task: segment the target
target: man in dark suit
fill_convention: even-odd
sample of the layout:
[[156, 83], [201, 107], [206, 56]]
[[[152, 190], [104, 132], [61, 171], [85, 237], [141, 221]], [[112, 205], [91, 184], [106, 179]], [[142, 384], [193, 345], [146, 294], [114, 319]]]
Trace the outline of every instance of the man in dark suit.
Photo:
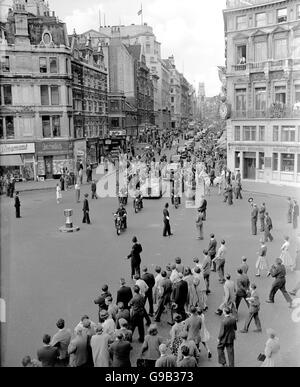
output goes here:
[[84, 214], [82, 223], [84, 223], [91, 224], [89, 214], [89, 204], [88, 199], [87, 199], [89, 195], [87, 194], [85, 194], [85, 198], [83, 204], [83, 212]]
[[163, 235], [165, 237], [173, 235], [171, 232], [170, 221], [169, 210], [168, 212], [169, 205], [167, 202], [163, 211], [163, 220], [164, 224]]
[[199, 208], [199, 212], [201, 213], [203, 217], [203, 221], [206, 221], [207, 212], [206, 214], [207, 208], [207, 201], [204, 197], [203, 195], [202, 198], [201, 204]]
[[140, 269], [141, 259], [140, 254], [142, 251], [143, 250], [141, 245], [142, 244], [138, 243], [137, 237], [134, 236], [132, 240], [133, 244], [131, 252], [127, 257], [127, 259], [131, 259], [131, 279], [132, 277], [132, 280], [137, 273], [140, 277]]
[[144, 342], [145, 331], [144, 330], [144, 319], [145, 313], [144, 302], [144, 298], [140, 293], [140, 289], [136, 284], [133, 288], [134, 292], [133, 298], [130, 301], [128, 306], [132, 308], [131, 315], [131, 325], [132, 333], [133, 335], [136, 327], [138, 328], [139, 336], [139, 342], [142, 343]]
[[265, 242], [268, 242], [269, 239], [272, 242], [274, 238], [273, 237], [271, 234], [271, 231], [273, 228], [271, 217], [270, 217], [268, 212], [266, 212], [265, 217], [265, 221], [264, 236]]
[[119, 290], [117, 292], [117, 304], [120, 302], [122, 302], [124, 306], [124, 309], [129, 309], [128, 303], [132, 298], [133, 297], [131, 288], [127, 286], [126, 287], [126, 282], [124, 278], [121, 278], [120, 281], [121, 286]]
[[182, 319], [185, 320], [186, 318], [185, 305], [187, 301], [188, 293], [188, 286], [187, 282], [183, 280], [183, 274], [179, 272], [178, 276], [178, 280], [174, 284], [172, 295], [172, 302], [176, 304], [177, 305], [176, 312], [177, 314], [181, 315]]
[[117, 336], [116, 341], [111, 345], [109, 350], [111, 358], [112, 358], [112, 367], [123, 368], [131, 367], [130, 357], [130, 353], [132, 349], [132, 348], [131, 344], [127, 341], [124, 340], [124, 336], [121, 332]]
[[37, 351], [37, 356], [38, 360], [42, 363], [42, 367], [53, 367], [57, 364], [59, 356], [59, 352], [58, 349], [50, 345], [51, 339], [51, 337], [47, 334], [46, 333], [43, 337], [43, 341], [44, 345], [42, 348]]
[[248, 308], [249, 308], [249, 304], [247, 300], [247, 298], [249, 295], [250, 281], [247, 275], [243, 273], [242, 269], [240, 267], [237, 271], [238, 275], [237, 282], [236, 303], [236, 309], [238, 313], [238, 311], [241, 300], [244, 299], [246, 303]]
[[148, 288], [148, 289], [145, 294], [145, 306], [148, 299], [149, 305], [149, 316], [153, 317], [154, 312], [153, 303], [153, 288], [155, 284], [155, 279], [153, 274], [149, 273], [147, 268], [145, 266], [143, 269], [143, 273], [142, 280], [147, 284]]
[[76, 331], [76, 335], [72, 341], [71, 339], [71, 341], [68, 348], [68, 353], [70, 356], [70, 366], [73, 367], [86, 367], [88, 362], [88, 335], [84, 332], [84, 328], [83, 327], [79, 327]]
[[97, 297], [94, 301], [95, 304], [99, 306], [99, 322], [101, 322], [100, 315], [101, 310], [108, 310], [108, 306], [105, 302], [105, 299], [110, 296], [111, 296], [111, 294], [108, 290], [108, 285], [104, 285], [102, 288], [102, 292], [99, 297]]
[[20, 213], [20, 208], [21, 206], [19, 196], [19, 192], [16, 192], [15, 197], [15, 204], [14, 204], [16, 212], [16, 218], [21, 218]]
[[234, 367], [234, 341], [236, 337], [235, 333], [237, 329], [236, 319], [232, 316], [229, 308], [225, 307], [223, 312], [224, 316], [223, 320], [222, 320], [219, 334], [218, 339], [218, 358], [219, 364], [225, 367], [226, 366], [225, 349], [226, 348], [229, 363], [229, 367]]
[[217, 242], [214, 234], [211, 234], [210, 237], [210, 242], [208, 248], [208, 254], [210, 258], [212, 267], [211, 271], [216, 272], [216, 264], [214, 260], [216, 256], [217, 248]]
[[253, 204], [253, 208], [251, 214], [251, 223], [252, 231], [252, 235], [257, 235], [257, 226], [258, 214], [259, 212], [256, 204]]
[[155, 317], [155, 322], [160, 322], [160, 319], [165, 307], [165, 306], [170, 305], [171, 300], [172, 288], [172, 284], [171, 280], [167, 277], [167, 273], [168, 272], [164, 271], [161, 273], [162, 279], [160, 286], [160, 296], [158, 305]]
[[282, 262], [283, 261], [280, 258], [276, 259], [276, 264], [272, 266], [271, 271], [271, 276], [275, 279], [272, 285], [272, 287], [269, 296], [269, 300], [265, 301], [268, 303], [274, 304], [274, 300], [276, 292], [279, 290], [281, 291], [284, 297], [289, 304], [289, 307], [292, 308], [292, 300], [285, 287], [286, 283], [286, 269]]

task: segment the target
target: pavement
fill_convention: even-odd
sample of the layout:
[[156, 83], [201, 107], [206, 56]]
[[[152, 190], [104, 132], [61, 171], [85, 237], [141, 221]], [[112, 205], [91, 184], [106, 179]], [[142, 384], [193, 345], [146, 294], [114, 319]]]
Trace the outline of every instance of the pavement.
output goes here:
[[[210, 233], [214, 232], [218, 241], [225, 238], [228, 249], [228, 257], [225, 269], [236, 280], [236, 271], [243, 255], [248, 256], [250, 281], [256, 281], [262, 302], [261, 313], [263, 334], [253, 333], [254, 324], [245, 336], [238, 332], [235, 347], [237, 367], [258, 367], [257, 355], [263, 351], [267, 337], [265, 330], [270, 327], [276, 330], [280, 339], [284, 366], [300, 366], [300, 331], [296, 311], [291, 311], [281, 294], [277, 293], [274, 305], [265, 304], [273, 280], [264, 276], [255, 279], [255, 264], [261, 235], [252, 236], [250, 232], [250, 216], [249, 193], [244, 192], [244, 200], [236, 201], [230, 208], [214, 190], [208, 200], [208, 217], [204, 227], [205, 241], [197, 241], [195, 227], [196, 211], [182, 206], [177, 210], [170, 208], [171, 225], [174, 236], [170, 238], [162, 238], [162, 212], [166, 199], [145, 201], [142, 213], [134, 214], [131, 199], [128, 205], [128, 230], [117, 237], [114, 226], [113, 213], [118, 206], [117, 198], [90, 200], [91, 225], [82, 225], [82, 203], [76, 203], [74, 191], [63, 192], [62, 204], [57, 205], [54, 191], [44, 191], [23, 192], [21, 196], [21, 220], [14, 217], [13, 200], [4, 196], [0, 197], [1, 223], [1, 295], [7, 303], [7, 322], [2, 325], [2, 359], [4, 367], [20, 366], [22, 357], [28, 354], [36, 358], [36, 350], [42, 346], [42, 336], [46, 333], [53, 335], [56, 331], [56, 321], [61, 317], [65, 319], [67, 326], [73, 329], [84, 314], [88, 314], [93, 321], [97, 322], [98, 310], [93, 301], [98, 295], [103, 284], [107, 283], [114, 297], [119, 286], [119, 278], [125, 277], [129, 285], [133, 284], [130, 279], [130, 263], [125, 257], [130, 253], [132, 236], [136, 235], [143, 246], [142, 262], [152, 273], [156, 264], [164, 267], [178, 256], [182, 257], [184, 265], [193, 265], [193, 257], [198, 256], [202, 261], [202, 250], [208, 246]], [[291, 236], [291, 255], [296, 253], [296, 232], [285, 222], [287, 209], [286, 202], [275, 195], [254, 195], [258, 204], [264, 200], [273, 220], [275, 241], [268, 245], [268, 256], [271, 263], [279, 256], [284, 234]], [[209, 361], [203, 348], [201, 354], [201, 366], [217, 367], [217, 338], [220, 326], [220, 319], [214, 312], [223, 300], [223, 289], [218, 282], [216, 275], [212, 274], [211, 283], [212, 293], [209, 297], [206, 324], [211, 336], [209, 343], [213, 356]], [[65, 207], [74, 209], [73, 224], [81, 227], [78, 233], [65, 234], [58, 232], [65, 220], [63, 214]], [[137, 341], [138, 335], [135, 331], [133, 346], [132, 361], [133, 366], [140, 355], [140, 346]], [[168, 317], [164, 315], [159, 326], [159, 333], [165, 337], [169, 337]], [[242, 329], [247, 313], [246, 304], [240, 305], [238, 329]], [[299, 278], [296, 273], [288, 273], [287, 289], [293, 288]], [[89, 186], [83, 186], [81, 195], [89, 191]]]

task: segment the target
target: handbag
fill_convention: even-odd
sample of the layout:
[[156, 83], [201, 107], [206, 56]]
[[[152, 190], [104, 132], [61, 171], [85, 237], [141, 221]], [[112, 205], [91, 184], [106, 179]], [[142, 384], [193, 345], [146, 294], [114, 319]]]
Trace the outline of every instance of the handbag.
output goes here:
[[261, 352], [258, 356], [257, 360], [261, 362], [264, 362], [266, 358], [267, 357], [263, 354]]

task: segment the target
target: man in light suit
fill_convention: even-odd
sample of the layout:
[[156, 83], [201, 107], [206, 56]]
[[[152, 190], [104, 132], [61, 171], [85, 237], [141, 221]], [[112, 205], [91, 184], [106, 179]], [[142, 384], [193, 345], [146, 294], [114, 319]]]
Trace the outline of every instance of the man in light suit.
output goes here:
[[224, 316], [222, 321], [218, 338], [218, 361], [223, 367], [227, 366], [225, 355], [225, 348], [226, 348], [228, 359], [229, 367], [234, 367], [234, 342], [236, 338], [236, 333], [237, 327], [236, 320], [231, 314], [230, 308], [226, 307], [223, 312]]
[[84, 328], [80, 327], [76, 330], [76, 335], [74, 339], [70, 342], [68, 349], [68, 353], [70, 356], [70, 366], [73, 367], [86, 367], [88, 360], [88, 349], [87, 345], [88, 345], [87, 341], [88, 337], [87, 336], [84, 332]]
[[224, 286], [224, 300], [215, 313], [220, 316], [222, 315], [224, 307], [225, 308], [229, 308], [231, 312], [236, 313], [235, 303], [236, 299], [236, 291], [234, 281], [231, 280], [231, 276], [227, 273], [226, 280]]
[[58, 331], [53, 337], [51, 341], [50, 345], [57, 348], [59, 352], [59, 361], [60, 365], [65, 366], [67, 366], [69, 362], [68, 349], [71, 339], [71, 332], [70, 330], [65, 328], [65, 322], [63, 319], [59, 319], [56, 325], [59, 330]]

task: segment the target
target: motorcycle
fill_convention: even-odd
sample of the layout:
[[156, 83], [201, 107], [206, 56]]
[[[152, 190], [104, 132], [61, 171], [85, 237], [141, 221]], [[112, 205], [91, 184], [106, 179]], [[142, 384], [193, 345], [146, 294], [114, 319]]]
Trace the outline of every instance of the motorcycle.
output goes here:
[[[122, 217], [118, 214], [114, 214], [115, 220], [115, 224], [116, 230], [118, 237], [121, 233], [121, 232], [124, 228], [124, 221]], [[125, 214], [124, 216], [126, 216]]]
[[180, 198], [178, 196], [174, 196], [174, 203], [175, 209], [178, 209], [179, 207], [180, 202]]
[[139, 213], [137, 212], [141, 211], [142, 207], [143, 207], [142, 204], [142, 198], [135, 198], [133, 202], [133, 206], [134, 206], [135, 213]]
[[119, 204], [124, 204], [122, 205], [126, 206], [128, 201], [128, 196], [119, 196]]

